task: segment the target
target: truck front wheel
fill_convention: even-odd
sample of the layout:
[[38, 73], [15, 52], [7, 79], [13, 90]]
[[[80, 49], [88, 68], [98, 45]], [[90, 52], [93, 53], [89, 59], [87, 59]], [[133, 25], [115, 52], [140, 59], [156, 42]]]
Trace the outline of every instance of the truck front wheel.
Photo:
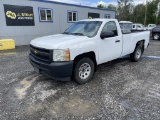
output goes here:
[[95, 68], [94, 62], [89, 58], [85, 57], [87, 58], [81, 58], [83, 59], [79, 60], [75, 66], [73, 76], [75, 81], [79, 84], [84, 84], [90, 81], [92, 78], [94, 74]]
[[140, 45], [138, 45], [135, 49], [133, 53], [129, 55], [131, 56], [130, 57], [131, 61], [138, 62], [140, 60], [143, 53], [143, 47]]

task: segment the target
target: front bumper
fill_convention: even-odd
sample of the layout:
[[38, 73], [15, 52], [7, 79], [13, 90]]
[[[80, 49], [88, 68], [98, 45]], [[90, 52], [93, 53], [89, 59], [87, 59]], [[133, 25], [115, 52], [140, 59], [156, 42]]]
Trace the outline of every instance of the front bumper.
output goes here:
[[63, 62], [58, 62], [48, 63], [42, 62], [36, 59], [30, 54], [29, 57], [31, 65], [35, 68], [39, 70], [38, 71], [39, 73], [47, 76], [52, 78], [52, 79], [64, 81], [69, 81], [71, 78], [73, 66], [73, 61]]

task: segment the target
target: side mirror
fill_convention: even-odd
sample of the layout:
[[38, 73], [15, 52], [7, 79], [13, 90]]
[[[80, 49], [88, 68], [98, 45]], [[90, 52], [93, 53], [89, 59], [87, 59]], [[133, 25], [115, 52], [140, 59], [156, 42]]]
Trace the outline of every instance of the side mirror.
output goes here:
[[115, 36], [114, 32], [110, 31], [106, 31], [108, 32], [102, 32], [100, 36], [101, 38], [102, 39], [110, 37], [114, 37]]

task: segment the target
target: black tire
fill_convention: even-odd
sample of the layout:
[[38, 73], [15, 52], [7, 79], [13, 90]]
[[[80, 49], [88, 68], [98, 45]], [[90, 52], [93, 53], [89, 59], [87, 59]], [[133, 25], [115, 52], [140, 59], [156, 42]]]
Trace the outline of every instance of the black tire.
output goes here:
[[[142, 45], [138, 45], [138, 47], [137, 45], [133, 53], [130, 54], [130, 57], [131, 61], [136, 62], [138, 62], [140, 60], [144, 50]], [[139, 55], [137, 54], [140, 53]]]
[[[79, 84], [84, 84], [90, 81], [92, 78], [94, 74], [95, 70], [95, 66], [93, 61], [89, 58], [85, 57], [86, 58], [83, 58], [77, 62], [77, 64], [75, 66], [73, 74], [73, 78], [75, 81], [76, 82]], [[90, 70], [90, 73], [87, 71]], [[83, 76], [84, 74], [84, 78]]]
[[159, 40], [160, 38], [160, 34], [156, 33], [154, 34], [153, 35], [153, 39], [155, 40]]

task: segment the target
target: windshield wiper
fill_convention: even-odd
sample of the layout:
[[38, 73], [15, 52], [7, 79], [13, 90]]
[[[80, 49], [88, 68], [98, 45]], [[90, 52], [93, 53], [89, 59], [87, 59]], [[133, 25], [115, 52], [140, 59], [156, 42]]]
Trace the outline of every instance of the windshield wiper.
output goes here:
[[71, 34], [68, 32], [64, 32], [61, 34]]
[[75, 35], [85, 36], [84, 35], [83, 33], [75, 33], [63, 32], [62, 34]]
[[85, 35], [82, 33], [71, 33], [70, 34], [83, 36]]

